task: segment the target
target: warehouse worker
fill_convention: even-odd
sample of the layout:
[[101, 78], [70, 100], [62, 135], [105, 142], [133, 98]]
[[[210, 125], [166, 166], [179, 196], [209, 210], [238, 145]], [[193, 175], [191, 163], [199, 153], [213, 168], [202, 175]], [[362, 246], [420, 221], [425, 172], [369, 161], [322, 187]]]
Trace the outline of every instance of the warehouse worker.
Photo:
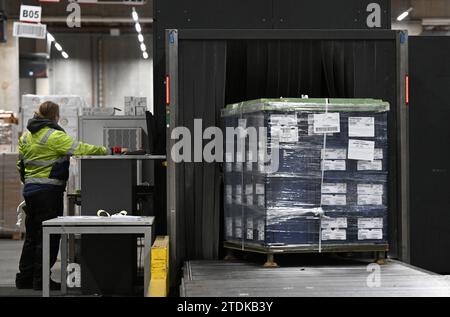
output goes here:
[[[40, 105], [38, 112], [28, 122], [27, 128], [29, 132], [24, 133], [19, 141], [19, 153], [18, 168], [24, 187], [23, 193], [26, 205], [26, 218], [25, 222], [26, 230], [26, 236], [19, 264], [19, 272], [16, 276], [16, 287], [20, 289], [29, 289], [42, 290], [42, 222], [63, 215], [63, 200], [66, 183], [69, 175], [69, 157], [73, 155], [102, 155], [119, 153], [123, 150], [117, 147], [109, 149], [76, 141], [70, 136], [58, 125], [59, 117], [59, 106], [52, 102], [45, 102]], [[50, 268], [56, 262], [59, 246], [60, 237], [52, 234], [50, 244]], [[50, 280], [50, 289], [59, 289], [60, 284]]]

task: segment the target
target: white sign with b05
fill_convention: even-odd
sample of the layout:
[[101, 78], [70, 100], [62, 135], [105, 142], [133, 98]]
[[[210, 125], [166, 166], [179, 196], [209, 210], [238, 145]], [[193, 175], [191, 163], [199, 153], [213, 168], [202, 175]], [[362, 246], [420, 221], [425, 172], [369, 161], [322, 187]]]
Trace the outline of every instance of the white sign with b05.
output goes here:
[[41, 18], [42, 8], [38, 6], [21, 5], [20, 10], [20, 21], [23, 22], [39, 23], [41, 22]]

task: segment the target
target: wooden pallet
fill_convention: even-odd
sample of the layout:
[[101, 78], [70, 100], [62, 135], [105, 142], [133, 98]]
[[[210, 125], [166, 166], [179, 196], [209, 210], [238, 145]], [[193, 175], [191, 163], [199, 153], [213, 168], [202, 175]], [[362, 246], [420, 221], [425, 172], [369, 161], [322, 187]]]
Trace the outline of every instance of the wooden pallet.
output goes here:
[[320, 251], [317, 245], [304, 245], [282, 246], [264, 246], [256, 244], [246, 243], [243, 246], [241, 243], [228, 241], [224, 243], [224, 248], [227, 249], [227, 254], [224, 260], [231, 260], [235, 258], [233, 251], [240, 251], [254, 253], [264, 254], [267, 256], [267, 260], [263, 267], [274, 268], [278, 267], [278, 264], [274, 261], [275, 254], [321, 253], [364, 253], [369, 252], [373, 254], [374, 261], [380, 265], [385, 264], [386, 256], [389, 249], [388, 244], [338, 244], [322, 245]]
[[11, 237], [12, 240], [18, 240], [16, 241], [23, 240], [24, 234], [21, 232], [16, 232], [12, 234]]
[[0, 230], [0, 237], [2, 238], [14, 240], [18, 241], [23, 240], [24, 236], [24, 233], [19, 231], [13, 231], [1, 232]]

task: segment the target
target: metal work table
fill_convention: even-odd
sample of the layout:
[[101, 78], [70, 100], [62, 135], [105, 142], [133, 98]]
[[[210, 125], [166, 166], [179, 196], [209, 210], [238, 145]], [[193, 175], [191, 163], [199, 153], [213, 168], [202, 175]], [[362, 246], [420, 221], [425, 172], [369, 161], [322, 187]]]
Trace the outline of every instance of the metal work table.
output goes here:
[[50, 270], [49, 263], [50, 234], [61, 234], [61, 290], [64, 295], [67, 291], [67, 247], [68, 235], [75, 234], [144, 234], [144, 297], [149, 286], [150, 278], [150, 253], [152, 241], [152, 228], [154, 221], [154, 217], [139, 217], [135, 216], [113, 217], [81, 216], [76, 217], [60, 217], [43, 222], [43, 292], [43, 297], [49, 297]]
[[125, 210], [131, 215], [136, 208], [136, 201], [135, 188], [139, 183], [139, 176], [137, 172], [137, 162], [142, 161], [160, 161], [165, 160], [166, 156], [162, 155], [147, 155], [116, 155], [94, 156], [79, 156], [75, 158], [80, 161], [81, 193], [83, 197], [83, 201], [81, 207], [81, 215], [88, 215], [95, 216], [98, 209], [103, 209], [115, 213]]

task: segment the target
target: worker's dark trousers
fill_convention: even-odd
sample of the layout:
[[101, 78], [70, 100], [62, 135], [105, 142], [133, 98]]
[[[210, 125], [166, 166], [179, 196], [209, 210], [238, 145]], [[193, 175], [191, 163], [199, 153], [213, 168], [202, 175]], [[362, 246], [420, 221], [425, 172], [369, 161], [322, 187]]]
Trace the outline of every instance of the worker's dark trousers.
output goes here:
[[[63, 215], [63, 201], [64, 193], [61, 191], [50, 191], [46, 192], [40, 192], [25, 198], [26, 208], [25, 207], [26, 218], [25, 222], [26, 228], [26, 234], [19, 265], [19, 272], [16, 277], [16, 281], [23, 284], [33, 283], [38, 284], [42, 283], [42, 222]], [[59, 249], [60, 235], [50, 235], [50, 268], [54, 265], [56, 261]]]

